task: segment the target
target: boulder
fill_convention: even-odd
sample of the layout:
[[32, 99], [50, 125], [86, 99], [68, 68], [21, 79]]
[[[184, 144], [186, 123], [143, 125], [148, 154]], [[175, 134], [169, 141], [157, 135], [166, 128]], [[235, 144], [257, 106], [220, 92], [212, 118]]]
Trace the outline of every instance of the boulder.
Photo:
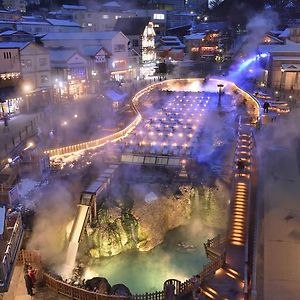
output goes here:
[[116, 284], [112, 286], [110, 294], [112, 295], [121, 296], [129, 297], [132, 296], [132, 295], [128, 287], [123, 284]]
[[85, 284], [85, 288], [91, 291], [96, 291], [101, 294], [109, 294], [110, 292], [111, 287], [109, 283], [106, 278], [100, 277], [93, 277], [93, 278], [86, 281]]

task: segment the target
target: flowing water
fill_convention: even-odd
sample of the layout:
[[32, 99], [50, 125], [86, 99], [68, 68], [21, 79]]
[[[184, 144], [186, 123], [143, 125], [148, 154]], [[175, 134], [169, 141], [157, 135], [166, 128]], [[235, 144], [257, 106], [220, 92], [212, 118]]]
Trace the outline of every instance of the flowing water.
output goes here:
[[133, 251], [125, 252], [115, 256], [108, 258], [95, 259], [90, 262], [90, 266], [86, 268], [85, 277], [86, 279], [96, 276], [106, 277], [111, 285], [119, 283], [123, 283], [135, 294], [162, 290], [164, 281], [168, 279], [173, 278], [183, 281], [198, 273], [202, 270], [202, 266], [208, 262], [206, 258], [203, 244], [207, 239], [213, 237], [220, 232], [220, 228], [224, 228], [226, 224], [216, 224], [217, 230], [210, 227], [206, 226], [198, 212], [197, 205], [199, 208], [199, 195], [196, 188], [194, 211], [195, 212], [190, 221], [186, 226], [181, 226], [171, 231], [166, 235], [163, 243], [150, 251], [146, 252]]

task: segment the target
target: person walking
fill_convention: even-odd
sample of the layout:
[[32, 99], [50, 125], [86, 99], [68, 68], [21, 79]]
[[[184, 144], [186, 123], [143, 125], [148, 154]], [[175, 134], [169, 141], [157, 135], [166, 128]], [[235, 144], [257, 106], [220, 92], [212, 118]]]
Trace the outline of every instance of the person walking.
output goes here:
[[266, 101], [265, 101], [263, 105], [264, 113], [268, 113], [269, 111], [270, 104]]
[[28, 295], [32, 296], [34, 295], [33, 290], [33, 283], [31, 277], [29, 275], [28, 271], [27, 271], [24, 276], [25, 284], [27, 291]]

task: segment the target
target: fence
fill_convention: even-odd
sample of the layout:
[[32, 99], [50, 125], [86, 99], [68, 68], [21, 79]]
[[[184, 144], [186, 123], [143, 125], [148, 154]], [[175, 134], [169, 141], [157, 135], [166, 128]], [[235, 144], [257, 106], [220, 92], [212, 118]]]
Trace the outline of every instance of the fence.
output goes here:
[[[70, 154], [74, 152], [81, 151], [105, 145], [106, 143], [115, 141], [120, 139], [124, 137], [128, 134], [138, 125], [142, 118], [136, 106], [138, 104], [141, 97], [154, 89], [158, 87], [165, 88], [172, 90], [172, 84], [181, 82], [188, 83], [203, 81], [203, 79], [193, 78], [189, 78], [185, 79], [172, 79], [159, 82], [152, 84], [141, 90], [135, 94], [131, 101], [133, 110], [137, 115], [133, 122], [124, 129], [114, 134], [98, 139], [91, 141], [81, 143], [58, 148], [54, 149], [46, 150], [43, 152], [51, 157], [58, 155]], [[259, 110], [260, 106], [258, 101], [252, 96], [237, 86], [232, 82], [223, 80], [213, 79], [209, 79], [216, 82], [216, 87], [218, 83], [226, 83], [232, 90], [236, 91], [242, 95], [252, 103], [253, 105], [254, 114], [257, 118], [259, 114]]]
[[[174, 279], [170, 279], [164, 282], [164, 291], [158, 291], [150, 293], [141, 294], [137, 294], [130, 297], [111, 295], [101, 294], [93, 292], [74, 286], [62, 281], [55, 278], [49, 274], [44, 272], [43, 277], [46, 285], [58, 293], [73, 299], [84, 300], [154, 300], [164, 300], [166, 294], [165, 292], [168, 285], [173, 285], [175, 289], [174, 291], [175, 295], [184, 295], [192, 291], [193, 287], [193, 279], [189, 279], [184, 282]], [[200, 283], [203, 284], [207, 280], [213, 277], [216, 271], [224, 266], [225, 262], [225, 255], [223, 254], [218, 258], [204, 266], [202, 271], [198, 274], [200, 279]], [[20, 263], [28, 262], [33, 263], [40, 263], [41, 261], [40, 255], [37, 251], [33, 251], [21, 250], [17, 262]]]
[[26, 144], [27, 140], [33, 137], [37, 134], [37, 126], [38, 122], [43, 121], [45, 117], [45, 113], [41, 113], [37, 115], [34, 118], [20, 130], [8, 138], [0, 149], [0, 171], [7, 163], [7, 159], [8, 157], [17, 155], [17, 152], [21, 151], [22, 147]]
[[15, 216], [11, 217], [8, 217], [8, 220], [7, 225], [8, 229], [11, 227], [13, 227], [10, 239], [9, 239], [0, 267], [0, 280], [6, 285], [9, 277], [12, 270], [13, 264], [14, 264], [19, 247], [22, 240], [23, 235], [23, 231], [21, 215], [20, 213]]

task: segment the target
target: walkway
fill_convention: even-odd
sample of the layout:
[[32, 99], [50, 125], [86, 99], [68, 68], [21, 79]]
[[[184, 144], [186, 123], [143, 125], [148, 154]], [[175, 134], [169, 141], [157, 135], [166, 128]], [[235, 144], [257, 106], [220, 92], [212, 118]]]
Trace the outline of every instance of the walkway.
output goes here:
[[262, 211], [262, 227], [260, 241], [261, 247], [258, 274], [264, 273], [263, 278], [258, 278], [258, 299], [271, 300], [284, 300], [299, 299], [300, 289], [300, 261], [299, 257], [300, 249], [300, 205], [299, 201], [300, 193], [299, 154], [299, 127], [300, 108], [298, 107], [289, 114], [280, 117], [276, 123], [265, 126], [257, 136], [257, 143], [260, 150], [260, 177], [261, 185], [259, 189], [258, 201], [261, 205]]
[[1, 159], [6, 156], [6, 153], [5, 148], [10, 149], [14, 148], [13, 147], [13, 143], [17, 143], [20, 138], [20, 134], [22, 138], [25, 137], [26, 133], [26, 125], [27, 127], [27, 131], [29, 135], [31, 130], [32, 131], [31, 125], [37, 118], [40, 114], [41, 113], [33, 113], [31, 114], [22, 114], [14, 116], [9, 120], [8, 121], [8, 127], [6, 128], [5, 129], [3, 120], [0, 120], [0, 159]]
[[[4, 294], [3, 300], [28, 300], [32, 299], [45, 300], [64, 300], [69, 299], [65, 297], [57, 294], [53, 291], [49, 289], [46, 287], [40, 287], [35, 289], [34, 291], [35, 295], [31, 297], [27, 293], [24, 280], [23, 266], [19, 265], [15, 267], [14, 271], [9, 290], [8, 292]], [[1, 296], [0, 294], [0, 298], [1, 300]]]

